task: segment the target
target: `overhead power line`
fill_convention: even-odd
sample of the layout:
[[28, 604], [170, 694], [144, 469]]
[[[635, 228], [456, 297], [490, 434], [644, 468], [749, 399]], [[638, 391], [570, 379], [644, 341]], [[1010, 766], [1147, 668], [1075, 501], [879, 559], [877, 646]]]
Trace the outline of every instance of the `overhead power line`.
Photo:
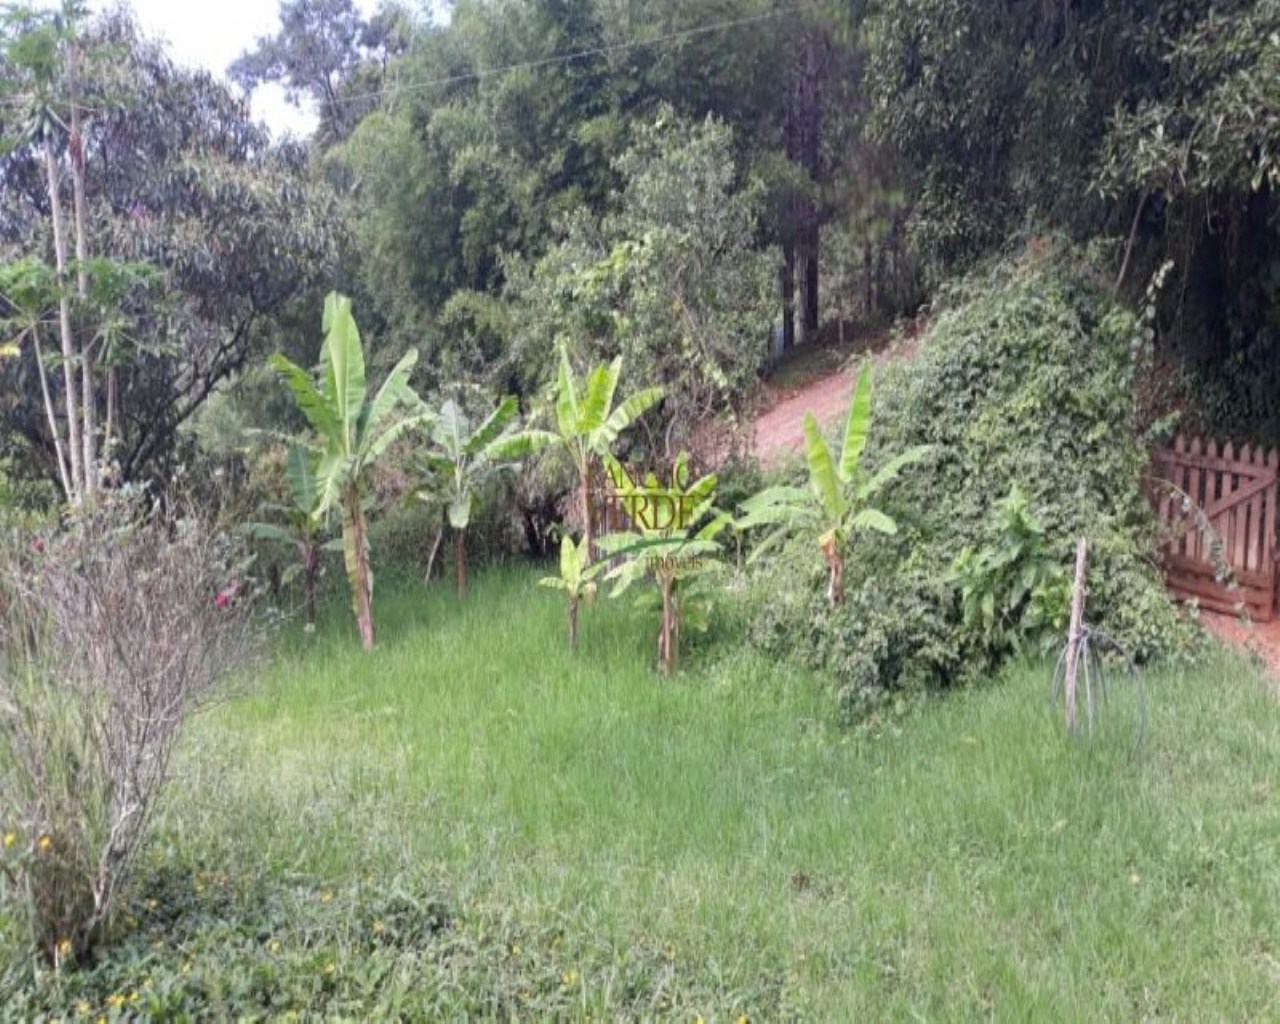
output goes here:
[[754, 16], [712, 23], [648, 37], [558, 54], [538, 59], [432, 79], [400, 84], [338, 98], [336, 102], [346, 104], [395, 96], [404, 93], [420, 91], [490, 78], [516, 72], [566, 64], [598, 56], [602, 56], [638, 48], [660, 46], [684, 39], [757, 24], [796, 14], [817, 5], [817, 0], [799, 4]]

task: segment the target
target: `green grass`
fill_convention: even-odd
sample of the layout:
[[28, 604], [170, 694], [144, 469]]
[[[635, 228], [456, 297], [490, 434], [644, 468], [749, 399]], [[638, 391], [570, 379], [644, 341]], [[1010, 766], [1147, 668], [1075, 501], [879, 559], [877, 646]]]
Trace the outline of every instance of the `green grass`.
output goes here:
[[1266, 1019], [1280, 996], [1280, 708], [1246, 664], [1225, 657], [1200, 671], [1150, 677], [1147, 740], [1133, 760], [1121, 731], [1085, 749], [1070, 744], [1046, 704], [1047, 670], [1020, 669], [990, 688], [941, 699], [878, 738], [851, 734], [833, 725], [831, 697], [814, 678], [726, 646], [669, 682], [654, 674], [652, 632], [607, 600], [585, 614], [579, 656], [566, 653], [563, 605], [526, 570], [485, 573], [461, 609], [443, 588], [379, 595], [380, 650], [367, 658], [341, 618], [312, 639], [293, 638], [248, 695], [202, 718], [192, 730], [117, 952], [107, 967], [31, 995], [31, 1006], [86, 1001], [95, 1013], [109, 992], [142, 991], [136, 1006], [159, 1017], [275, 1016], [289, 1011], [363, 1019], [650, 1017], [681, 1020], [1044, 1019]]

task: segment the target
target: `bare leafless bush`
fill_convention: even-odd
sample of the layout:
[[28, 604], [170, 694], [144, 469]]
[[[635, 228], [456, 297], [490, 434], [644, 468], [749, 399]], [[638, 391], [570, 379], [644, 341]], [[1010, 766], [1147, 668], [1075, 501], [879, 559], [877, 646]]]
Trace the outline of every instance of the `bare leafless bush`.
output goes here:
[[0, 556], [0, 824], [4, 831], [3, 888], [27, 920], [34, 943], [54, 965], [89, 959], [106, 931], [120, 889], [135, 858], [169, 770], [170, 757], [184, 721], [215, 697], [229, 673], [245, 666], [257, 647], [248, 586], [237, 571], [233, 541], [196, 517], [160, 507], [139, 495], [115, 494], [45, 537], [21, 529], [8, 532]]

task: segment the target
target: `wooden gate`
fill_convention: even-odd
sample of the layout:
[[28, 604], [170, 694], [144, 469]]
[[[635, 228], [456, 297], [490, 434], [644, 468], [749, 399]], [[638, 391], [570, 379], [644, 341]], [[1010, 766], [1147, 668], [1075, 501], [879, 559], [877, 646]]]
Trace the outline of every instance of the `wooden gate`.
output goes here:
[[1277, 477], [1280, 466], [1280, 453], [1243, 445], [1237, 453], [1230, 441], [1220, 449], [1216, 441], [1186, 440], [1179, 435], [1172, 449], [1156, 452], [1155, 460], [1162, 483], [1155, 495], [1161, 522], [1169, 538], [1162, 548], [1169, 588], [1182, 599], [1196, 599], [1206, 609], [1236, 614], [1242, 604], [1256, 621], [1270, 621], [1276, 613], [1276, 576]]

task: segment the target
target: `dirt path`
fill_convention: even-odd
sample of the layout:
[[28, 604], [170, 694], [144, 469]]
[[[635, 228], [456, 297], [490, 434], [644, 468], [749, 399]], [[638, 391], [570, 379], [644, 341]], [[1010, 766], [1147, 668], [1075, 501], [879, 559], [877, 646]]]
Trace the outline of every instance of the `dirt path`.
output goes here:
[[1245, 622], [1236, 617], [1208, 612], [1201, 612], [1201, 620], [1209, 632], [1223, 642], [1247, 652], [1260, 661], [1273, 682], [1275, 690], [1280, 694], [1280, 619], [1267, 623]]
[[[765, 410], [757, 417], [754, 426], [753, 449], [762, 466], [771, 467], [804, 450], [804, 421], [807, 413], [812, 412], [820, 424], [827, 425], [847, 414], [858, 362], [799, 388], [768, 394]], [[918, 347], [913, 340], [884, 348], [871, 354], [877, 374], [888, 362], [913, 359]]]

